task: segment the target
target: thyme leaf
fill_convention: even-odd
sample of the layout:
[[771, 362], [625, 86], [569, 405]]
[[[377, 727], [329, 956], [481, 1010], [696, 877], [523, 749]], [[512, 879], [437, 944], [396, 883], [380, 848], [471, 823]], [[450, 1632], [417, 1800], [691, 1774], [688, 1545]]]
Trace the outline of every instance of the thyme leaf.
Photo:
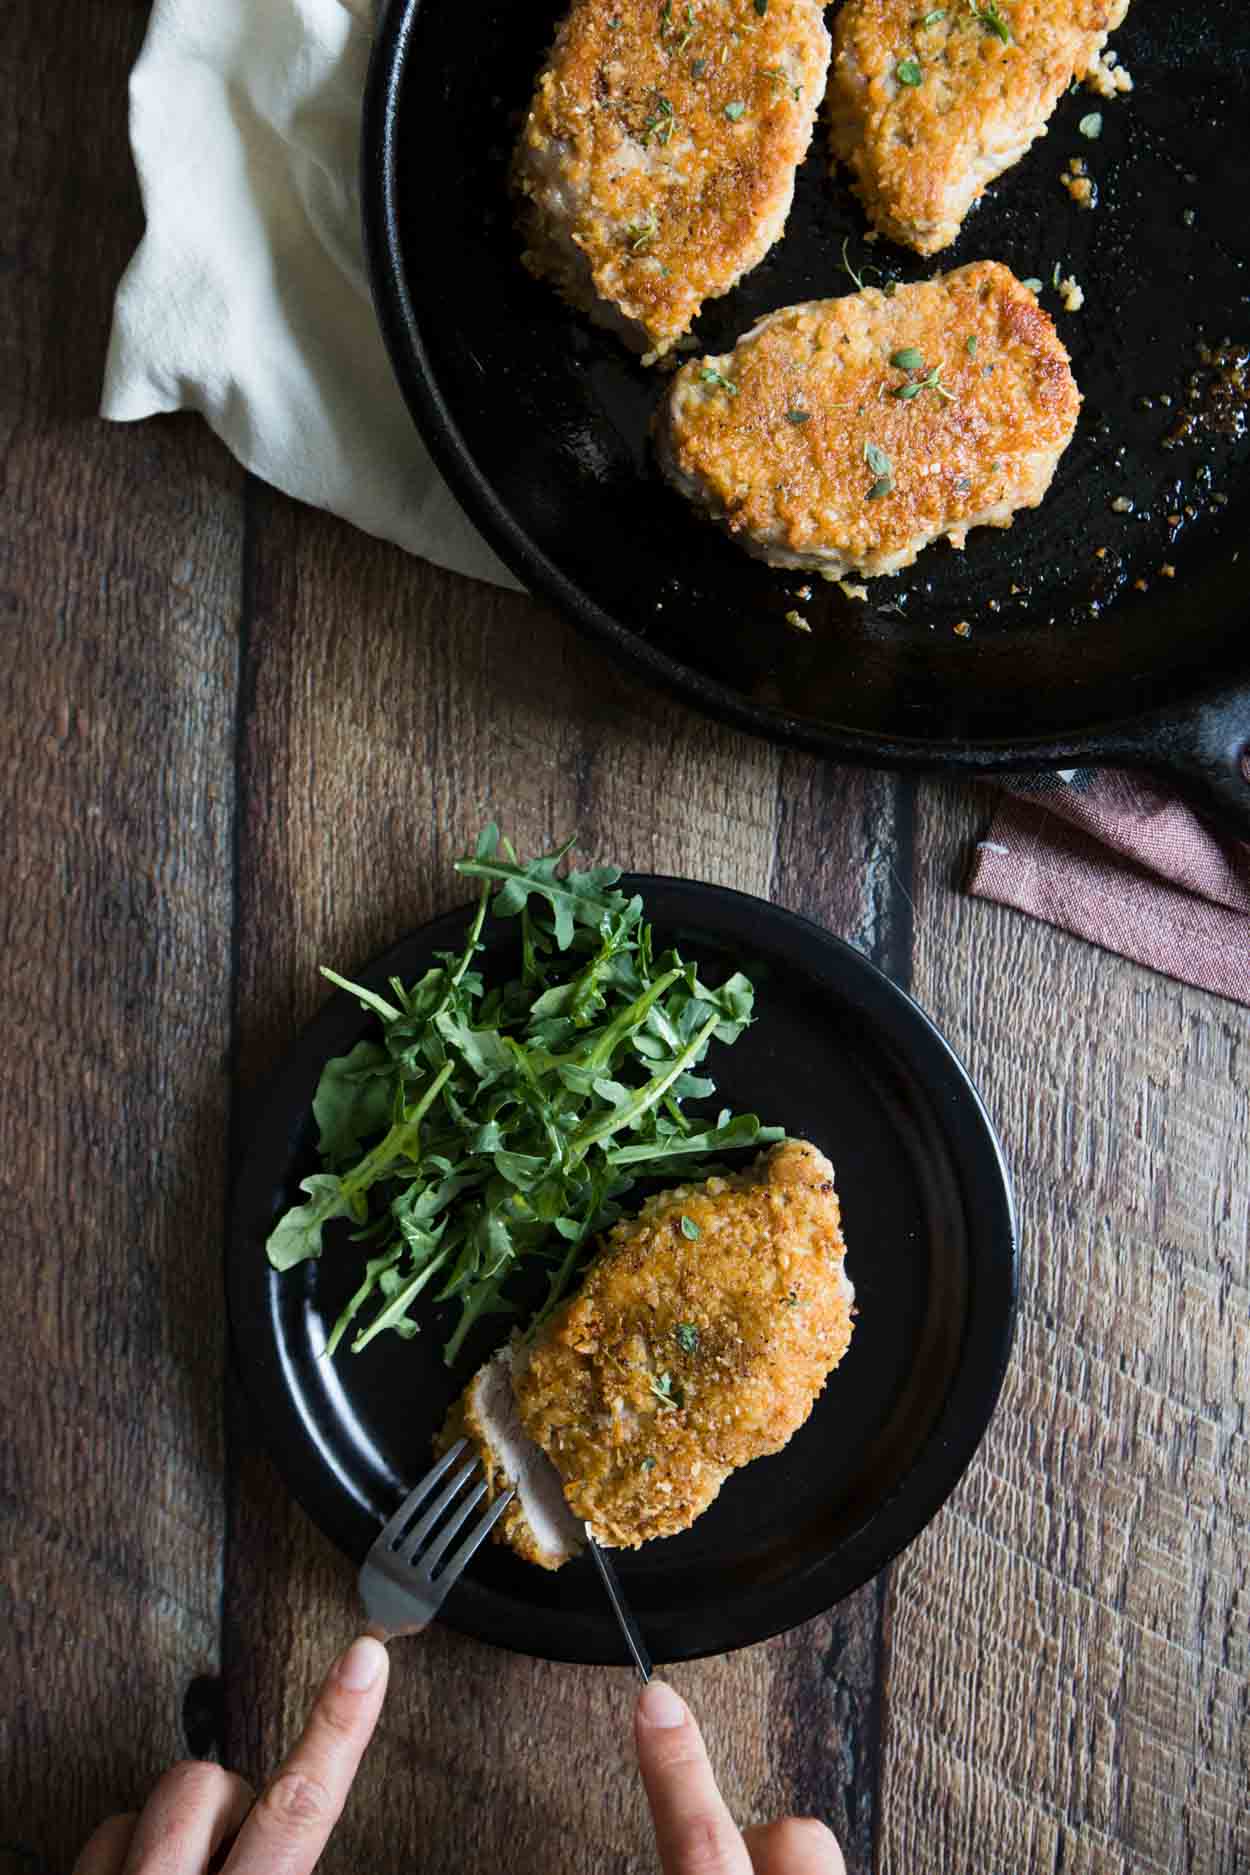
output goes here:
[[1001, 12], [996, 0], [968, 0], [969, 10], [972, 16], [985, 28], [994, 34], [1006, 45], [1013, 44], [1013, 36], [1010, 22]]
[[671, 140], [676, 122], [674, 108], [670, 100], [662, 94], [656, 93], [651, 112], [644, 122], [640, 140], [646, 147], [653, 138], [663, 146]]
[[930, 370], [925, 377], [894, 387], [889, 394], [900, 401], [911, 401], [920, 395], [924, 390], [931, 389], [947, 401], [955, 401], [955, 394], [947, 389], [941, 382], [942, 367], [940, 363]]
[[679, 1410], [684, 1404], [684, 1394], [680, 1386], [674, 1385], [671, 1375], [666, 1371], [657, 1376], [650, 1376], [649, 1381], [650, 1391], [664, 1408], [670, 1410]]

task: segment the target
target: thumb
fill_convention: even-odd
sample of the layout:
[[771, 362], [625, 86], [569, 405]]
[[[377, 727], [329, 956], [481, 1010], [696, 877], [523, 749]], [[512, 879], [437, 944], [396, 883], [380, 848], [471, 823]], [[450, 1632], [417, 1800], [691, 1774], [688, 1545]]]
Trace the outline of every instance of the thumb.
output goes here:
[[653, 1680], [643, 1691], [637, 1705], [635, 1727], [637, 1751], [664, 1875], [752, 1875], [752, 1866], [745, 1844], [718, 1790], [701, 1734], [683, 1699], [664, 1681]]
[[790, 1816], [769, 1824], [747, 1829], [745, 1835], [755, 1875], [847, 1875], [846, 1864], [836, 1840], [829, 1829], [816, 1818]]

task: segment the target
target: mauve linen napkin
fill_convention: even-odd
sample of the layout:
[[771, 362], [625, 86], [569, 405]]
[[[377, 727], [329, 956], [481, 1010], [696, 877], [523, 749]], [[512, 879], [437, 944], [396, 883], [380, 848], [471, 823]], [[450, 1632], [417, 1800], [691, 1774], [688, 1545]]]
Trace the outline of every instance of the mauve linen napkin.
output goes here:
[[1217, 836], [1197, 815], [1147, 777], [1114, 770], [1039, 777], [1012, 786], [1000, 796], [989, 832], [974, 854], [968, 885], [970, 892], [1015, 907], [1181, 981], [1250, 1005], [1250, 845]]
[[[384, 352], [365, 276], [359, 220], [357, 149], [373, 15], [372, 0], [156, 0], [130, 87], [131, 139], [146, 215], [146, 231], [118, 289], [102, 399], [102, 414], [123, 422], [178, 409], [198, 410], [244, 466], [281, 489], [448, 568], [502, 584], [517, 584], [460, 511], [413, 428]], [[1141, 779], [1112, 773], [1005, 792], [972, 869], [969, 890], [1019, 908], [1185, 981], [1250, 1003], [1250, 848], [1220, 841], [1187, 809]]]

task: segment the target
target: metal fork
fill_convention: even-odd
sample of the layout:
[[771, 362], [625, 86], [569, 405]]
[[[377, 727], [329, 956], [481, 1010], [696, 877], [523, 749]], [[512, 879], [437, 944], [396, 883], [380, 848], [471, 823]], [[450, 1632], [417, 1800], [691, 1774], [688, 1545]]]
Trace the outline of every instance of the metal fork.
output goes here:
[[[468, 1443], [463, 1437], [442, 1456], [403, 1502], [372, 1545], [359, 1574], [359, 1589], [369, 1620], [369, 1631], [384, 1641], [394, 1636], [418, 1632], [429, 1624], [459, 1576], [515, 1495], [514, 1489], [501, 1494], [469, 1528], [456, 1550], [446, 1556], [453, 1542], [489, 1489], [479, 1460], [475, 1456], [453, 1471]], [[411, 1522], [445, 1478], [447, 1482], [415, 1523]]]

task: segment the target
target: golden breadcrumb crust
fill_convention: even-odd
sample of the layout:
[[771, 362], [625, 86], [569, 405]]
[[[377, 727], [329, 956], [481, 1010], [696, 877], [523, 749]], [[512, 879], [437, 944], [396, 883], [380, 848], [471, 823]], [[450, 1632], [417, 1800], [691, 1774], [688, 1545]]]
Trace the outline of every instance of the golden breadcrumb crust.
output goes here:
[[603, 301], [637, 329], [637, 345], [662, 352], [687, 330], [705, 298], [724, 293], [779, 235], [824, 88], [830, 44], [816, 0], [586, 0], [575, 0], [537, 84], [512, 168], [530, 270], [548, 277], [579, 307]]
[[[1008, 44], [988, 22], [989, 5], [974, 7], [964, 0], [934, 10], [907, 0], [847, 0], [836, 18], [828, 100], [834, 156], [853, 170], [856, 187], [877, 230], [928, 255], [950, 244], [973, 200], [1043, 132], [1055, 105], [1073, 78], [1082, 79], [1127, 11], [1128, 0], [1000, 0], [996, 15], [1011, 38]], [[899, 64], [921, 80], [910, 85], [898, 79]]]
[[783, 1447], [807, 1415], [852, 1337], [852, 1295], [843, 1270], [845, 1251], [831, 1167], [819, 1150], [799, 1140], [772, 1147], [748, 1172], [670, 1191], [647, 1201], [637, 1219], [616, 1225], [578, 1295], [552, 1318], [515, 1387], [522, 1424], [554, 1462], [564, 1481], [567, 1502], [603, 1545], [631, 1547], [685, 1529], [712, 1501], [732, 1469]]
[[[927, 283], [899, 287], [890, 298], [872, 287], [842, 299], [811, 303], [773, 314], [724, 358], [692, 360], [676, 375], [661, 425], [670, 468], [734, 532], [799, 555], [835, 551], [868, 573], [893, 570], [915, 558], [915, 549], [946, 532], [961, 546], [965, 529], [980, 520], [1009, 526], [1011, 508], [1040, 502], [1058, 456], [1073, 434], [1081, 401], [1066, 351], [1036, 296], [999, 263], [978, 262]], [[930, 386], [902, 399], [893, 393], [928, 376], [937, 366], [945, 395]], [[924, 361], [908, 369], [891, 362], [902, 352]]]

